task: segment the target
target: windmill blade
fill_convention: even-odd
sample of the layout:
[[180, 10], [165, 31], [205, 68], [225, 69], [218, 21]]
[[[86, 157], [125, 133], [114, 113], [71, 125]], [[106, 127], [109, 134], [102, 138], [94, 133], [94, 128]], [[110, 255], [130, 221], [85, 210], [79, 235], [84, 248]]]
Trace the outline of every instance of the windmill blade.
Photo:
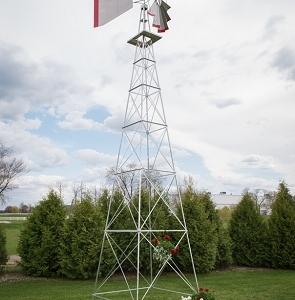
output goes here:
[[153, 3], [148, 11], [148, 13], [149, 15], [154, 16], [156, 15], [159, 8], [159, 5], [157, 1], [153, 1], [155, 2]]
[[161, 6], [167, 11], [171, 8], [165, 1], [161, 1]]
[[163, 15], [167, 22], [171, 20], [171, 19], [167, 11], [164, 7], [165, 6], [160, 6], [161, 11]]
[[164, 32], [169, 29], [168, 25], [168, 21], [170, 21], [171, 20], [166, 10], [161, 6], [160, 7], [161, 16], [160, 21], [160, 29], [159, 27], [158, 32]]
[[103, 25], [111, 21], [132, 8], [133, 6], [133, 0], [94, 0], [94, 27], [98, 27]]
[[154, 11], [155, 15], [154, 13], [153, 24], [153, 26], [159, 28], [160, 28], [161, 20], [161, 13], [160, 8], [158, 5]]
[[168, 24], [168, 23], [171, 19], [167, 11], [171, 8], [167, 3], [162, 0], [161, 1], [155, 0], [154, 2], [148, 11], [148, 14], [154, 17], [153, 22], [153, 26], [157, 28], [158, 28], [158, 32], [164, 32], [169, 29]]

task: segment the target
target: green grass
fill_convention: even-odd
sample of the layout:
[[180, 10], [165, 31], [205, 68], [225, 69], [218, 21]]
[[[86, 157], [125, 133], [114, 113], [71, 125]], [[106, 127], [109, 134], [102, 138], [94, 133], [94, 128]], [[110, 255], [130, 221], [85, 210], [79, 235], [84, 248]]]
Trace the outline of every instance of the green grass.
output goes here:
[[[199, 281], [201, 286], [215, 290], [216, 300], [295, 300], [295, 271], [254, 270], [237, 270], [235, 271], [213, 272], [207, 275], [201, 275]], [[27, 280], [15, 282], [0, 283], [0, 300], [76, 300], [91, 299], [90, 295], [93, 290], [93, 281], [74, 281], [51, 279], [37, 279], [33, 280]], [[162, 287], [176, 289], [181, 288], [181, 283], [175, 275], [168, 274], [162, 277], [159, 283]], [[157, 292], [144, 299], [151, 300], [171, 300], [180, 300], [180, 295], [161, 292]], [[112, 289], [116, 289], [120, 287], [122, 282], [115, 278], [110, 283], [108, 288]], [[127, 294], [114, 296], [109, 298], [118, 300], [130, 299]]]
[[6, 244], [7, 254], [9, 255], [13, 255], [17, 254], [17, 246], [19, 238], [20, 232], [23, 226], [23, 222], [21, 221], [13, 221], [12, 223], [4, 224], [0, 224], [4, 230], [4, 231], [6, 235]]

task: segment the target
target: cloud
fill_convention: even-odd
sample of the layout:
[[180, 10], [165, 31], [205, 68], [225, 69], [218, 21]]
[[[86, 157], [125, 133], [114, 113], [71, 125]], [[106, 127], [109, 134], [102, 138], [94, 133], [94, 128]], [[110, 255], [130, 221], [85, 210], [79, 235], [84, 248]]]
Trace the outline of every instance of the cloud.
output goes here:
[[93, 185], [102, 187], [107, 185], [108, 181], [107, 176], [110, 170], [115, 167], [116, 163], [117, 157], [116, 155], [111, 155], [107, 153], [100, 152], [93, 149], [81, 149], [76, 152], [76, 156], [79, 160], [85, 164], [81, 173], [81, 180], [89, 186]]
[[285, 20], [286, 18], [282, 15], [272, 15], [267, 21], [265, 26], [265, 30], [264, 34], [263, 39], [270, 39], [274, 38], [277, 33], [278, 33], [279, 27]]
[[47, 189], [51, 187], [55, 187], [58, 182], [62, 182], [66, 179], [62, 176], [58, 175], [39, 175], [37, 176], [28, 175], [24, 176], [21, 176], [17, 181], [18, 187], [22, 189], [29, 189], [38, 186], [38, 188]]
[[60, 128], [70, 130], [93, 130], [106, 131], [116, 133], [121, 132], [122, 124], [124, 117], [122, 110], [114, 109], [110, 107], [108, 111], [110, 113], [103, 121], [99, 122], [89, 118], [85, 117], [86, 113], [78, 111], [72, 111], [67, 114], [62, 120], [57, 123]]
[[211, 103], [217, 107], [217, 108], [222, 109], [237, 105], [241, 104], [241, 101], [237, 99], [233, 98], [223, 99], [218, 98], [220, 99], [217, 99], [211, 100]]
[[25, 54], [23, 50], [12, 45], [5, 44], [0, 41], [0, 117], [14, 120], [23, 117], [28, 111], [48, 110], [62, 116], [73, 110], [85, 111], [95, 103], [93, 96], [93, 88], [89, 85], [79, 82], [70, 68], [49, 60], [44, 60], [36, 62], [31, 61]]
[[287, 47], [284, 47], [279, 50], [276, 54], [274, 59], [271, 65], [279, 71], [285, 74], [289, 80], [295, 80], [295, 52], [294, 50]]
[[108, 154], [99, 152], [93, 149], [82, 149], [77, 151], [77, 157], [81, 160], [85, 162], [89, 165], [96, 166], [98, 165], [103, 166], [107, 166], [109, 167], [114, 166], [114, 165], [116, 161], [116, 156], [115, 156]]
[[278, 185], [278, 181], [274, 179], [265, 179], [261, 177], [257, 176], [246, 176], [248, 177], [242, 176], [221, 176], [217, 178], [219, 182], [226, 187], [227, 190], [239, 190], [241, 193], [245, 188], [249, 188], [251, 189], [256, 188], [268, 190], [270, 191], [275, 189]]
[[247, 156], [241, 160], [242, 165], [243, 165], [246, 167], [254, 168], [267, 169], [272, 169], [274, 166], [274, 159], [271, 157], [267, 157], [255, 154], [253, 154]]
[[43, 136], [39, 136], [31, 133], [26, 129], [31, 129], [39, 125], [38, 120], [22, 120], [18, 123], [4, 123], [0, 121], [0, 138], [1, 142], [10, 147], [12, 147], [16, 150], [18, 154], [25, 162], [27, 167], [29, 171], [35, 170], [44, 171], [44, 168], [49, 168], [66, 165], [69, 161], [69, 157], [67, 153], [56, 145], [48, 138]]
[[59, 127], [63, 129], [76, 130], [100, 130], [103, 128], [103, 124], [100, 123], [88, 118], [85, 118], [84, 113], [79, 111], [72, 111], [66, 115], [64, 119], [64, 120], [58, 122]]
[[65, 199], [67, 204], [71, 204], [72, 194], [72, 186], [75, 184], [63, 176], [57, 174], [55, 175], [46, 175], [36, 174], [34, 175], [24, 175], [16, 179], [16, 184], [18, 188], [8, 193], [8, 203], [13, 202], [15, 206], [23, 203], [34, 205], [39, 201], [48, 193], [51, 188], [56, 190], [60, 183], [62, 184], [62, 193]]
[[121, 132], [122, 126], [122, 124], [124, 120], [124, 114], [122, 110], [123, 109], [115, 109], [117, 110], [113, 110], [111, 115], [106, 118], [103, 122], [104, 128], [112, 132]]
[[32, 67], [23, 64], [19, 62], [19, 58], [18, 58], [20, 51], [17, 47], [9, 46], [5, 44], [1, 43], [0, 46], [0, 95], [1, 99], [5, 98], [4, 99], [14, 95], [18, 87], [20, 88], [24, 86], [25, 79], [29, 74], [32, 70]]

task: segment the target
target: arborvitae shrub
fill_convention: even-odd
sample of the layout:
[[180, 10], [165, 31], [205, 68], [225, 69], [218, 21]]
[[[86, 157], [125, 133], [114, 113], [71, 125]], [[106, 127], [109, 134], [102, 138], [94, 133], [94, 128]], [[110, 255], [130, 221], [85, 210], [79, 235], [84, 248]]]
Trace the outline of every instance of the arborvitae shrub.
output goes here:
[[220, 220], [218, 228], [218, 244], [217, 251], [216, 264], [216, 268], [224, 268], [229, 267], [232, 263], [232, 245], [231, 240], [228, 229], [224, 227], [223, 223]]
[[275, 198], [275, 201], [272, 206], [272, 213], [269, 220], [269, 237], [271, 244], [271, 266], [275, 268], [282, 268], [295, 269], [295, 203], [285, 183], [280, 183], [278, 191]]
[[[195, 191], [192, 186], [187, 186], [185, 191], [182, 194], [182, 200], [184, 213], [186, 220], [193, 257], [197, 272], [208, 272], [214, 268], [216, 261], [218, 239], [217, 234], [217, 225], [215, 221], [215, 214], [212, 209], [213, 205], [210, 204], [210, 196], [206, 193], [199, 193]], [[187, 243], [184, 242], [180, 244], [181, 250], [176, 259], [180, 264], [183, 271], [191, 272], [192, 271], [190, 255]], [[178, 206], [178, 215], [181, 216], [181, 211]]]
[[0, 223], [0, 274], [3, 270], [3, 266], [6, 264], [7, 260], [6, 242], [6, 237], [4, 231]]
[[94, 277], [96, 274], [98, 263], [104, 226], [104, 219], [102, 219], [102, 215], [94, 204], [89, 196], [86, 196], [81, 202], [75, 205], [69, 217], [66, 221], [60, 250], [61, 272], [64, 275], [69, 278], [78, 278], [85, 279]]
[[233, 212], [230, 222], [229, 230], [232, 241], [232, 252], [234, 263], [243, 266], [250, 266], [254, 267], [259, 266], [265, 266], [266, 252], [265, 242], [267, 238], [267, 227], [263, 219], [258, 210], [252, 197], [249, 193], [245, 193], [241, 201]]
[[221, 220], [218, 212], [216, 209], [209, 193], [198, 193], [199, 200], [204, 204], [206, 212], [208, 213], [209, 220], [211, 221], [212, 225], [215, 229], [214, 230], [214, 234], [211, 239], [215, 239], [217, 244], [216, 255], [216, 261], [215, 266], [217, 267], [224, 268], [228, 266], [232, 263], [231, 242], [228, 231], [224, 226]]
[[[109, 219], [109, 223], [111, 222], [108, 229], [113, 230], [134, 229], [134, 224], [132, 224], [131, 216], [128, 207], [123, 205], [124, 202], [122, 202], [124, 199], [123, 195], [119, 189], [111, 191], [112, 193], [105, 189], [99, 198], [98, 201], [99, 212], [103, 219], [102, 230], [104, 230], [109, 208], [109, 204], [111, 203]], [[120, 268], [118, 266], [115, 255], [116, 254], [118, 258], [122, 257], [122, 251], [127, 251], [131, 248], [126, 249], [132, 238], [132, 234], [128, 233], [109, 233], [109, 238], [105, 237], [104, 246], [102, 254], [102, 259], [100, 267], [100, 272], [99, 276], [103, 276], [107, 274], [115, 267], [116, 271], [114, 272], [120, 272]], [[131, 262], [134, 262], [134, 258], [130, 257], [125, 260], [122, 266], [125, 271], [131, 270], [132, 266]], [[100, 255], [101, 245], [100, 243], [99, 253]], [[103, 237], [103, 231], [102, 234]]]
[[19, 253], [22, 259], [21, 264], [25, 273], [34, 276], [44, 276], [48, 277], [57, 275], [60, 270], [59, 254], [65, 219], [65, 209], [62, 200], [55, 191], [50, 191], [46, 197], [34, 208], [32, 213], [29, 217], [21, 233], [19, 243]]
[[[155, 235], [147, 235], [148, 240], [154, 240], [156, 237], [160, 239], [165, 235], [165, 231], [163, 231], [168, 229], [170, 224], [169, 221], [171, 217], [170, 216], [168, 209], [163, 200], [159, 200], [156, 207], [151, 215], [151, 221], [152, 227], [159, 230], [164, 230], [160, 233], [155, 233]], [[141, 252], [140, 265], [144, 273], [150, 273], [150, 257], [153, 253], [153, 249], [147, 240], [143, 240], [143, 242], [141, 245]], [[160, 196], [156, 193], [150, 196], [148, 190], [143, 190], [141, 194], [141, 207], [142, 219], [144, 220], [148, 217], [149, 213], [149, 207], [148, 203], [149, 201], [149, 197], [151, 197], [151, 209]], [[156, 272], [160, 266], [154, 259], [153, 262], [153, 271]], [[145, 226], [149, 226], [149, 221], [147, 221]], [[167, 266], [165, 270], [169, 269]]]
[[[138, 193], [135, 192], [131, 200], [128, 204], [125, 201], [125, 207], [121, 205], [123, 198], [122, 192], [114, 191], [112, 198], [112, 204], [110, 212], [110, 221], [114, 216], [114, 214], [120, 206], [121, 213], [112, 223], [110, 229], [116, 229], [137, 230], [136, 225], [138, 218]], [[131, 232], [129, 233], [114, 233], [112, 237], [114, 242], [116, 242], [117, 246], [113, 247], [112, 254], [114, 250], [118, 257], [122, 255], [121, 248], [126, 254], [133, 250], [126, 260], [124, 262], [122, 266], [125, 271], [135, 272], [137, 263], [137, 232]], [[158, 235], [163, 234], [159, 232], [160, 233], [155, 233], [155, 236], [151, 235], [146, 236], [147, 240], [141, 236], [140, 255], [140, 267], [142, 273], [150, 273], [150, 255], [153, 253], [152, 248], [148, 241], [149, 239], [153, 240]], [[161, 201], [159, 201], [156, 208], [151, 215], [152, 228], [163, 229], [163, 233], [169, 226], [169, 214], [166, 205]], [[158, 199], [159, 195], [151, 195], [147, 189], [142, 189], [141, 194], [141, 221], [143, 226], [143, 220], [146, 220], [149, 214], [149, 197], [151, 197], [151, 208]], [[149, 224], [149, 220], [145, 224], [145, 229]], [[152, 267], [156, 270], [157, 264]]]

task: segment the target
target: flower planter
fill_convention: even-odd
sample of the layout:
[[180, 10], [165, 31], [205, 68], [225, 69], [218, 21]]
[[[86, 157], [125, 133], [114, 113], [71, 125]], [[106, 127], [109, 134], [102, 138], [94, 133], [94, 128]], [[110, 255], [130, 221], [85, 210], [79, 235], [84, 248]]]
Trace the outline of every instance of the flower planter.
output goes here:
[[152, 242], [155, 246], [153, 254], [153, 258], [157, 261], [161, 263], [163, 263], [168, 260], [173, 256], [177, 255], [179, 253], [180, 249], [179, 245], [175, 246], [172, 242], [172, 238], [168, 235], [164, 235], [163, 237], [154, 239]]

